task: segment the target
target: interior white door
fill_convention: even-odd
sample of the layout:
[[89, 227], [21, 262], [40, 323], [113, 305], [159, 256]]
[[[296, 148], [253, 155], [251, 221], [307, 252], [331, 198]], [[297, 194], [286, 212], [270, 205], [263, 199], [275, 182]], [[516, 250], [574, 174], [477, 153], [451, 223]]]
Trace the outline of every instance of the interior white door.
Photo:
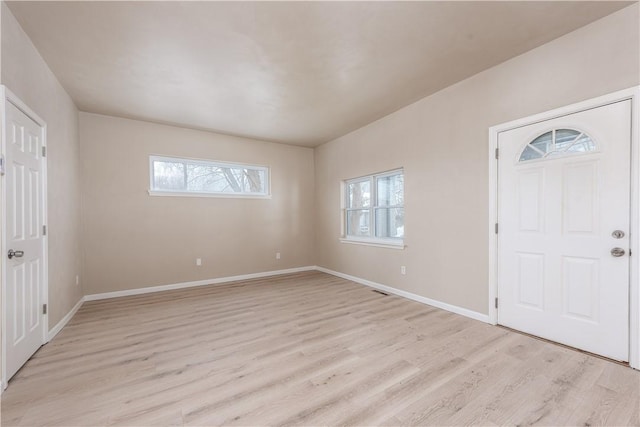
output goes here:
[[498, 323], [522, 331], [617, 360], [627, 361], [629, 354], [629, 265], [631, 101], [627, 100], [503, 132], [498, 137], [500, 154], [498, 164]]
[[6, 258], [5, 308], [6, 380], [10, 379], [44, 342], [43, 321], [44, 249], [43, 223], [44, 211], [43, 201], [42, 150], [42, 127], [7, 100], [6, 105], [6, 172], [5, 176], [6, 200], [6, 210], [5, 227], [7, 252], [3, 254]]

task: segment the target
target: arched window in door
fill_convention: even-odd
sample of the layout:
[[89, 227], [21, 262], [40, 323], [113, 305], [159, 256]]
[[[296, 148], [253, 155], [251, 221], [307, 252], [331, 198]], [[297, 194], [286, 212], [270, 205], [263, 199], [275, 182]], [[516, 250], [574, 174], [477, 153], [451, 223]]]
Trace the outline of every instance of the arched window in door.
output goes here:
[[573, 129], [554, 129], [543, 134], [537, 137], [527, 144], [521, 154], [519, 160], [520, 162], [575, 154], [592, 152], [596, 150], [596, 145], [589, 135], [583, 132]]

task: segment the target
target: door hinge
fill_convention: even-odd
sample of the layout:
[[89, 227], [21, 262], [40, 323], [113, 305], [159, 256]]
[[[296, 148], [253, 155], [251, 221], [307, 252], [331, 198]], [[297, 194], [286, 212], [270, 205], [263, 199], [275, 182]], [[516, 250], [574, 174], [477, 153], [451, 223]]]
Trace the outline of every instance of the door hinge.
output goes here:
[[5, 163], [4, 156], [0, 155], [0, 176], [3, 176], [5, 173]]
[[46, 146], [42, 146], [42, 157], [46, 157]]
[[47, 304], [43, 304], [43, 314], [47, 314]]
[[47, 226], [45, 225], [43, 225], [43, 232], [42, 230], [43, 235], [47, 235]]
[[498, 299], [496, 296], [495, 301], [495, 307], [497, 310], [498, 306]]
[[499, 159], [499, 148], [496, 148], [495, 151], [495, 159]]
[[499, 227], [498, 223], [495, 223], [495, 228], [494, 226], [495, 234], [498, 234], [499, 228]]

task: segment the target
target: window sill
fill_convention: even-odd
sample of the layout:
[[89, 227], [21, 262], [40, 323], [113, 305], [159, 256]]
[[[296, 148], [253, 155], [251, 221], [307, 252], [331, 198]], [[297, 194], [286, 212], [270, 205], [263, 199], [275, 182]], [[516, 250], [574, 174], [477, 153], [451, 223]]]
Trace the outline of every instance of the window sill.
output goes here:
[[151, 196], [170, 197], [186, 197], [209, 198], [230, 198], [253, 199], [272, 199], [271, 195], [245, 194], [236, 194], [232, 193], [224, 194], [204, 193], [188, 192], [176, 192], [162, 191], [148, 190], [148, 194]]
[[353, 244], [369, 246], [400, 250], [404, 250], [406, 246], [404, 244], [404, 240], [396, 240], [374, 239], [368, 239], [346, 238], [339, 238], [341, 243]]

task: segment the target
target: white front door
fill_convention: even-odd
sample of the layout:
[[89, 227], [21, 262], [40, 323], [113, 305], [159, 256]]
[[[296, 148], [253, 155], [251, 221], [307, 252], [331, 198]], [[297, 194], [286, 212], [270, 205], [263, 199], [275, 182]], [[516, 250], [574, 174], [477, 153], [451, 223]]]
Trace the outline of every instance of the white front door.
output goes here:
[[617, 360], [629, 361], [629, 268], [631, 100], [627, 100], [502, 132], [498, 136], [499, 155], [498, 166], [498, 323], [522, 331]]
[[44, 288], [44, 251], [45, 239], [43, 235], [44, 204], [42, 147], [43, 143], [43, 128], [9, 101], [6, 101], [5, 142], [6, 159], [5, 190], [6, 212], [4, 232], [6, 237], [5, 256], [6, 276], [4, 299], [5, 313], [4, 318], [6, 335], [3, 340], [6, 346], [5, 378], [7, 382], [44, 342], [43, 302]]

